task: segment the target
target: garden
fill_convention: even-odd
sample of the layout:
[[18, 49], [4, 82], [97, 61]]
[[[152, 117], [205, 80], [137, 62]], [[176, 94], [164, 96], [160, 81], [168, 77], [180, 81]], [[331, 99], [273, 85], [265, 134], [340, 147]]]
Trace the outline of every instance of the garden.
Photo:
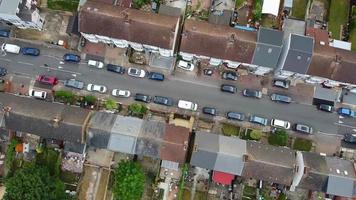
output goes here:
[[350, 37], [350, 39], [349, 37], [351, 44], [352, 42], [352, 51], [356, 51], [356, 6], [354, 6], [356, 5], [352, 6], [352, 12], [350, 28], [350, 34], [349, 32]]
[[277, 129], [273, 134], [272, 132], [268, 138], [268, 142], [270, 145], [279, 146], [287, 146], [287, 145], [289, 138], [289, 137], [286, 131], [282, 129]]
[[332, 38], [337, 39], [341, 39], [341, 35], [342, 26], [346, 25], [348, 21], [349, 1], [347, 0], [331, 0], [330, 5], [330, 7], [328, 19], [328, 29], [332, 34]]
[[298, 19], [303, 20], [305, 19], [305, 15], [307, 11], [307, 8], [308, 0], [293, 0], [293, 2], [292, 13], [291, 13], [293, 17]]
[[56, 10], [60, 10], [73, 12], [77, 10], [79, 2], [79, 0], [48, 0], [47, 4], [49, 9]]

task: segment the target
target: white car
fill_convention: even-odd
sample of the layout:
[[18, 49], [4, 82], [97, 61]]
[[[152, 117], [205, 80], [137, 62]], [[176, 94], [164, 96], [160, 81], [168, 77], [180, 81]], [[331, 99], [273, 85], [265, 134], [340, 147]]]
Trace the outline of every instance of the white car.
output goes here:
[[177, 67], [183, 69], [183, 70], [192, 71], [194, 70], [194, 64], [188, 62], [183, 60], [180, 60], [178, 63]]
[[189, 101], [183, 100], [179, 100], [178, 103], [178, 107], [184, 109], [188, 110], [195, 111], [197, 110], [198, 106], [197, 104]]
[[291, 126], [290, 122], [278, 119], [272, 119], [271, 122], [271, 126], [278, 128], [280, 128], [289, 129]]
[[107, 89], [106, 87], [102, 85], [88, 84], [87, 86], [87, 90], [89, 91], [93, 91], [101, 93], [104, 93], [108, 90]]
[[137, 77], [141, 78], [145, 77], [146, 73], [145, 71], [141, 69], [133, 68], [130, 67], [128, 70], [128, 75], [135, 77]]
[[37, 90], [31, 89], [29, 91], [29, 96], [34, 97], [40, 99], [46, 99], [47, 93], [44, 91]]
[[126, 90], [114, 89], [112, 91], [112, 95], [118, 97], [126, 97], [126, 98], [130, 97], [131, 94], [130, 91]]
[[100, 61], [92, 60], [88, 60], [88, 66], [92, 67], [96, 67], [96, 68], [100, 69], [104, 67], [104, 63]]

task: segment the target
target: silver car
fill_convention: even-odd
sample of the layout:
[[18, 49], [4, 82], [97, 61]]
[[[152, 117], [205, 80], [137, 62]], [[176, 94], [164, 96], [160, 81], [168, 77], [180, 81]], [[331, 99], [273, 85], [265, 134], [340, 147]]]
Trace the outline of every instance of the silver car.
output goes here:
[[135, 68], [129, 68], [128, 71], [128, 75], [135, 77], [137, 77], [141, 78], [145, 77], [146, 73], [144, 70]]
[[65, 81], [64, 84], [67, 87], [78, 89], [83, 89], [84, 87], [84, 82], [74, 79], [69, 79]]
[[101, 93], [105, 93], [107, 90], [107, 88], [106, 87], [102, 85], [88, 84], [87, 89], [89, 91], [93, 91]]

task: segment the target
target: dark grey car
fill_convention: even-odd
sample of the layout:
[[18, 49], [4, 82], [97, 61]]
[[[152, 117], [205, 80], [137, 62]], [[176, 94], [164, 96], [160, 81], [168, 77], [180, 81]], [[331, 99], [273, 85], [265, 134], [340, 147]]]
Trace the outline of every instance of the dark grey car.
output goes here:
[[235, 112], [229, 111], [231, 112], [227, 112], [226, 116], [228, 119], [242, 121], [245, 119], [245, 115], [243, 113]]
[[168, 97], [159, 96], [155, 96], [153, 100], [154, 103], [167, 106], [172, 106], [173, 104], [173, 99], [172, 99]]
[[232, 85], [224, 84], [222, 84], [221, 87], [221, 91], [231, 93], [236, 93], [236, 87]]
[[249, 97], [258, 98], [258, 99], [262, 98], [262, 92], [258, 90], [249, 89], [245, 89], [244, 91], [243, 89], [243, 95], [247, 97]]
[[271, 100], [273, 101], [285, 103], [291, 103], [292, 99], [291, 97], [284, 95], [274, 93], [274, 94], [271, 95]]
[[348, 133], [344, 135], [344, 141], [350, 143], [356, 143], [356, 134], [354, 134]]
[[203, 107], [202, 110], [204, 114], [206, 114], [210, 115], [215, 116], [216, 114], [217, 113], [215, 108], [209, 107]]
[[69, 80], [65, 80], [64, 85], [67, 87], [78, 89], [80, 89], [80, 90], [84, 88], [84, 82], [74, 79], [67, 79]]
[[139, 93], [136, 93], [135, 98], [134, 96], [134, 100], [139, 101], [146, 103], [149, 103], [151, 101], [151, 97], [148, 95], [143, 94]]

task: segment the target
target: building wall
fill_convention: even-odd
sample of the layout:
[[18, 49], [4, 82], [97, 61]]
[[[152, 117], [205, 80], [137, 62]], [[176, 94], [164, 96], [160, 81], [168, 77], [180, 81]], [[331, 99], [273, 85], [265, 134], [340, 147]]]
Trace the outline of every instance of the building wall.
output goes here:
[[25, 21], [16, 15], [12, 15], [4, 14], [0, 13], [0, 19], [8, 22], [11, 23], [17, 27], [23, 29], [36, 29], [40, 30], [43, 28], [44, 20], [40, 15], [38, 11], [39, 10], [34, 10], [32, 14], [33, 21]]

